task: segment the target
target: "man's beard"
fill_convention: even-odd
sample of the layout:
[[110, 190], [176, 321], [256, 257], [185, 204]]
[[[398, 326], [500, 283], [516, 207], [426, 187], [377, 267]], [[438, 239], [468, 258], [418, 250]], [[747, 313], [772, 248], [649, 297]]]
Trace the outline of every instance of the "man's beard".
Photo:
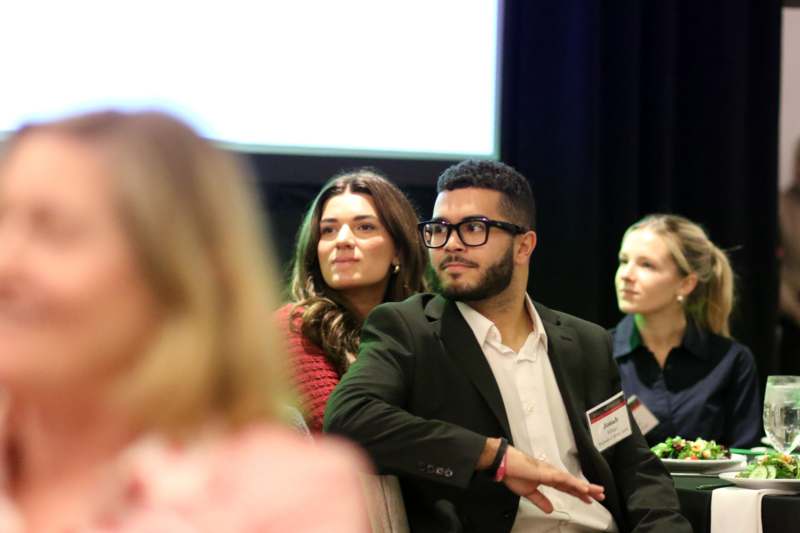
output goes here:
[[466, 287], [446, 286], [442, 281], [441, 275], [436, 277], [435, 289], [448, 299], [467, 302], [484, 300], [492, 297], [500, 293], [510, 285], [513, 272], [513, 246], [509, 246], [503, 257], [487, 269], [481, 278], [474, 286]]

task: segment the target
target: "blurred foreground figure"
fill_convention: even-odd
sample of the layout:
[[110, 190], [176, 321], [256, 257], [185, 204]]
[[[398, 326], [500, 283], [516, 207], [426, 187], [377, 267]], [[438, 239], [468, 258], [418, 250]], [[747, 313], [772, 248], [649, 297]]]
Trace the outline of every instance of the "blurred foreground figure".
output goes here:
[[779, 199], [779, 218], [781, 239], [780, 254], [780, 267], [779, 317], [781, 326], [780, 349], [780, 374], [800, 374], [800, 137], [795, 146], [793, 165], [792, 182], [789, 188], [781, 192]]
[[365, 470], [360, 458], [342, 444], [312, 444], [276, 422], [283, 405], [283, 353], [276, 334], [265, 324], [274, 306], [275, 278], [264, 247], [263, 224], [249, 177], [230, 156], [214, 148], [179, 121], [159, 113], [126, 114], [107, 112], [25, 127], [10, 138], [0, 159], [0, 385], [3, 389], [0, 476], [0, 529], [3, 533], [40, 532], [145, 532], [364, 531], [367, 527], [357, 472]]

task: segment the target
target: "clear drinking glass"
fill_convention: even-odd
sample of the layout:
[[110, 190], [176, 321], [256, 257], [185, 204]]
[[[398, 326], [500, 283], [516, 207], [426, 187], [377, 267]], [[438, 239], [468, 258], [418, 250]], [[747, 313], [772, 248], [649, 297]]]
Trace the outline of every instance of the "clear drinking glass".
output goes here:
[[769, 376], [767, 380], [764, 403], [763, 420], [765, 432], [773, 447], [778, 451], [789, 455], [800, 443], [800, 376]]

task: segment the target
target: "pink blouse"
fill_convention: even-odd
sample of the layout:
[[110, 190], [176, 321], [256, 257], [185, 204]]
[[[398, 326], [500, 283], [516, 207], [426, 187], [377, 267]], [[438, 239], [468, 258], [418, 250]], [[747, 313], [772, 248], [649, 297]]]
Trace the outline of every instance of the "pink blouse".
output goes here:
[[[346, 533], [369, 532], [369, 525], [359, 475], [368, 470], [364, 461], [349, 445], [325, 439], [311, 442], [283, 427], [256, 426], [235, 434], [211, 433], [185, 447], [159, 436], [148, 436], [131, 445], [110, 468], [108, 482], [98, 489], [91, 515], [85, 524], [78, 524], [64, 533], [218, 533], [307, 532]], [[27, 533], [22, 517], [5, 491], [0, 491], [0, 533]]]

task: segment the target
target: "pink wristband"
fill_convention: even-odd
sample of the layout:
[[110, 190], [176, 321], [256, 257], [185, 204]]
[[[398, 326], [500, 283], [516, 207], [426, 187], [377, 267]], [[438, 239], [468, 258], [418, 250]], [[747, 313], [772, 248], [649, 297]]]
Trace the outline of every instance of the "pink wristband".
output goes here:
[[494, 482], [501, 482], [505, 477], [506, 471], [507, 451], [503, 456], [494, 476]]

